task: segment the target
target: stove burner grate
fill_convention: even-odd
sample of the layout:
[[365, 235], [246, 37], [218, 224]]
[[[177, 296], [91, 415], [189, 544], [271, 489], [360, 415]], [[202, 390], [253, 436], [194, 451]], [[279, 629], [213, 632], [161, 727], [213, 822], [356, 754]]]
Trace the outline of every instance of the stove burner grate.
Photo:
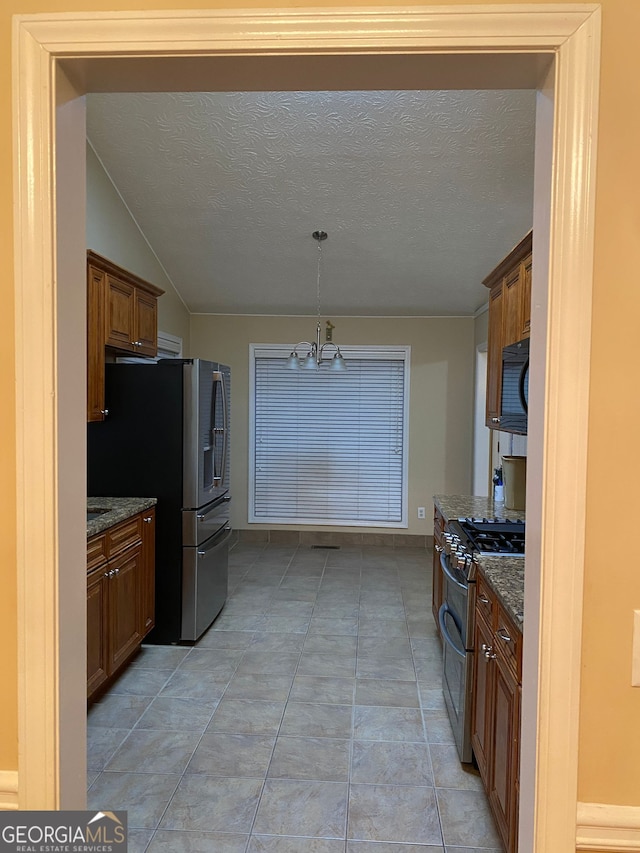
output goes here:
[[525, 524], [523, 520], [495, 519], [484, 519], [464, 518], [458, 522], [467, 540], [467, 546], [481, 554], [488, 554], [520, 556], [524, 554], [525, 544]]

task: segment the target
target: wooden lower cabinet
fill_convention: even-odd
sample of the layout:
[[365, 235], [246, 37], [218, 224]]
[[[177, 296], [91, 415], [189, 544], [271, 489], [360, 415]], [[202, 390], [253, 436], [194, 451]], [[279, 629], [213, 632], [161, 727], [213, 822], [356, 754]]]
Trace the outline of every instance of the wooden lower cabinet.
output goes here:
[[493, 717], [493, 762], [490, 788], [488, 792], [490, 805], [507, 851], [517, 851], [517, 806], [519, 730], [520, 709], [518, 695], [518, 686], [509, 668], [505, 666], [498, 655], [495, 660], [494, 704]]
[[487, 779], [491, 756], [492, 731], [492, 698], [494, 691], [495, 667], [492, 659], [486, 657], [483, 649], [491, 647], [492, 637], [492, 631], [477, 613], [475, 629], [475, 650], [474, 711], [472, 718], [472, 743], [474, 753], [482, 779]]
[[119, 557], [109, 563], [110, 571], [115, 573], [109, 578], [108, 591], [109, 633], [109, 666], [112, 673], [130, 658], [142, 642], [141, 622], [140, 617], [142, 590], [142, 549], [141, 544], [127, 550]]
[[432, 584], [432, 613], [437, 626], [439, 623], [439, 610], [443, 602], [444, 592], [444, 584], [442, 570], [440, 562], [440, 556], [443, 545], [443, 535], [445, 527], [445, 521], [443, 516], [438, 509], [434, 506], [434, 540], [433, 561]]
[[479, 570], [478, 577], [478, 596], [489, 600], [490, 608], [476, 604], [474, 679], [472, 718], [472, 746], [496, 824], [507, 853], [516, 853], [517, 849], [521, 696], [521, 666], [522, 634], [508, 616], [495, 596], [488, 595], [486, 581]]
[[142, 514], [142, 538], [143, 554], [142, 577], [141, 615], [141, 630], [144, 637], [155, 625], [155, 509], [151, 508]]
[[108, 579], [103, 565], [89, 573], [87, 588], [87, 695], [91, 696], [108, 678], [109, 669], [107, 640], [108, 636], [107, 621], [108, 617], [107, 596]]
[[155, 551], [155, 514], [153, 508], [129, 519], [88, 540], [87, 549], [89, 569], [87, 579], [87, 694], [88, 700], [115, 676], [135, 653], [154, 623]]

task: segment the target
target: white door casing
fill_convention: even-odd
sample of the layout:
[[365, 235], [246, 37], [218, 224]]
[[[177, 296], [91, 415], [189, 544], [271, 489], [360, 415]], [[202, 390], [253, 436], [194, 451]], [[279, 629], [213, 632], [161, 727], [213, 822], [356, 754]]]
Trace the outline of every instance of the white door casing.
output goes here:
[[[522, 853], [574, 853], [576, 838], [578, 720], [579, 695], [589, 374], [594, 193], [601, 12], [597, 4], [333, 9], [62, 13], [15, 17], [13, 35], [16, 351], [17, 378], [19, 735], [18, 798], [20, 809], [83, 807], [85, 744], [77, 725], [84, 713], [85, 688], [79, 613], [85, 590], [84, 511], [84, 470], [69, 476], [69, 463], [77, 466], [77, 450], [67, 436], [78, 436], [84, 428], [85, 364], [68, 340], [84, 341], [83, 297], [72, 311], [70, 294], [84, 291], [83, 186], [84, 162], [64, 155], [65, 145], [84, 142], [83, 75], [111, 74], [127, 58], [249, 56], [394, 54], [426, 56], [455, 54], [461, 64], [490, 53], [497, 59], [494, 86], [509, 88], [509, 66], [523, 57], [555, 60], [546, 77], [530, 82], [538, 91], [532, 316], [531, 409], [529, 442], [524, 675], [520, 831]], [[100, 58], [113, 60], [97, 69], [90, 61]]]

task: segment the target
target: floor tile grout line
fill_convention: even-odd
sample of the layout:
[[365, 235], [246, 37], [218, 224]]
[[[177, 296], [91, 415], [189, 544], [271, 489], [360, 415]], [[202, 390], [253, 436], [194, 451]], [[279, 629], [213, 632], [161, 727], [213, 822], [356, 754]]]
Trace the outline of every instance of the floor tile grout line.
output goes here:
[[[289, 703], [303, 651], [301, 650], [298, 660], [287, 696], [284, 703], [283, 710], [279, 725], [274, 739], [274, 743], [269, 761], [266, 768], [264, 777], [250, 829], [246, 849], [251, 845], [251, 840], [254, 836], [254, 829], [262, 800], [267, 781], [269, 770], [273, 761], [275, 750], [282, 727], [288, 704]], [[297, 548], [289, 564], [290, 565], [298, 550]], [[308, 627], [305, 633], [305, 637], [308, 636]], [[304, 649], [304, 640], [302, 646], [302, 650]], [[286, 570], [284, 576], [286, 576]]]
[[[430, 689], [429, 682], [430, 677], [423, 674], [422, 679], [418, 678], [418, 651], [414, 648], [413, 641], [419, 639], [428, 639], [432, 638], [427, 625], [426, 631], [421, 625], [409, 626], [410, 615], [407, 610], [407, 605], [413, 597], [419, 595], [422, 591], [417, 582], [420, 578], [417, 568], [410, 571], [409, 567], [405, 565], [399, 570], [397, 560], [393, 569], [394, 575], [394, 583], [387, 586], [385, 590], [390, 596], [400, 594], [404, 611], [404, 619], [407, 630], [406, 635], [411, 653], [411, 661], [413, 668], [415, 678], [410, 680], [415, 683], [418, 694], [418, 709], [421, 715], [423, 739], [420, 743], [426, 742], [430, 748], [429, 754], [431, 757], [431, 744], [427, 730], [426, 711], [430, 711], [433, 709], [424, 707], [424, 699], [419, 689], [422, 685], [423, 688]], [[319, 579], [309, 621], [304, 632], [291, 632], [287, 630], [282, 633], [287, 633], [304, 634], [303, 644], [301, 650], [297, 653], [298, 657], [295, 669], [283, 708], [270, 757], [266, 773], [268, 774], [269, 768], [273, 760], [275, 745], [278, 737], [295, 737], [298, 735], [281, 735], [282, 724], [287, 706], [292, 699], [292, 693], [294, 681], [299, 674], [299, 667], [302, 656], [304, 653], [304, 644], [310, 633], [310, 622], [313, 617], [320, 618], [325, 611], [320, 607], [317, 599], [319, 594], [324, 590], [330, 589], [330, 585], [325, 585], [326, 578], [326, 572], [328, 560], [325, 559], [322, 574]], [[368, 614], [368, 618], [376, 618], [376, 610], [380, 602], [376, 601], [375, 585], [370, 577], [368, 582], [367, 582], [364, 564], [358, 571], [359, 581], [358, 587], [360, 591], [358, 599], [358, 615], [356, 625], [358, 629], [356, 635], [356, 667], [358, 663], [358, 657], [360, 653], [360, 647], [359, 640], [361, 635], [359, 630], [360, 626], [359, 622], [362, 615], [361, 605], [367, 598], [371, 608], [371, 614]], [[351, 723], [351, 735], [349, 739], [349, 749], [348, 786], [352, 785], [352, 766], [353, 750], [355, 742], [354, 717], [356, 707], [356, 693], [358, 680], [365, 681], [369, 680], [366, 676], [357, 676], [357, 668], [353, 678], [351, 693], [352, 700]], [[204, 736], [211, 721], [215, 715], [217, 705], [225, 695], [230, 683], [237, 671], [245, 654], [252, 644], [250, 643], [238, 651], [242, 652], [234, 669], [233, 673], [229, 679], [221, 696], [213, 710], [209, 716], [209, 721], [201, 733], [198, 743], [199, 744]], [[246, 568], [242, 573], [238, 572], [238, 582], [234, 588], [240, 592], [242, 591], [237, 588], [244, 578], [247, 578], [250, 572], [250, 568]], [[373, 576], [377, 575], [380, 578], [383, 574], [383, 567], [379, 566], [374, 566]], [[136, 729], [145, 711], [133, 725], [126, 737], [128, 738], [133, 730]], [[180, 779], [184, 778], [188, 765], [194, 753], [191, 753]], [[367, 706], [369, 707], [392, 708], [401, 708], [405, 706], [397, 706], [383, 705], [381, 706]], [[246, 632], [255, 637], [257, 633], [264, 633], [257, 629]], [[265, 775], [261, 791], [261, 796], [264, 789], [264, 784], [269, 775]], [[395, 681], [400, 680], [404, 681], [408, 679], [393, 679], [383, 678], [383, 680]], [[420, 616], [413, 611], [412, 619], [418, 619]], [[281, 584], [286, 575], [284, 570], [279, 582]], [[442, 827], [442, 819], [439, 811], [438, 813], [441, 829]], [[258, 561], [254, 559], [253, 567], [257, 568]], [[306, 574], [302, 574], [294, 577], [306, 578]], [[175, 667], [174, 672], [181, 667], [182, 662]], [[166, 807], [161, 817], [160, 823], [166, 813]], [[149, 830], [154, 833], [159, 829], [159, 823], [155, 830]], [[348, 827], [348, 810], [345, 820]], [[330, 675], [318, 676], [321, 680], [323, 677], [331, 677]], [[414, 587], [410, 588], [413, 580], [415, 582]], [[428, 591], [425, 587], [424, 591], [425, 597]], [[226, 630], [234, 630], [232, 625]], [[386, 616], [378, 617], [379, 618], [392, 618]], [[314, 702], [311, 704], [326, 704]], [[146, 731], [156, 731], [154, 728]], [[256, 806], [256, 816], [257, 812], [259, 806]], [[344, 636], [353, 636], [352, 633]], [[399, 743], [395, 740], [390, 743]], [[175, 794], [175, 789], [172, 795], [172, 798]], [[345, 837], [345, 845], [348, 841]], [[194, 751], [198, 748], [196, 744]], [[247, 843], [250, 844], [250, 837]], [[336, 703], [326, 703], [327, 705]], [[121, 747], [116, 747], [116, 752], [117, 750]], [[411, 787], [421, 787], [415, 785]], [[302, 738], [306, 735], [300, 735]], [[347, 810], [349, 805], [347, 801]], [[164, 685], [168, 682], [165, 680]], [[266, 549], [262, 549], [264, 553]], [[336, 569], [339, 567], [331, 567]]]
[[[149, 844], [151, 844], [156, 833], [159, 829], [162, 822], [182, 781], [185, 777], [187, 768], [194, 756], [196, 751], [202, 740], [213, 717], [218, 706], [216, 704], [216, 707], [212, 713], [208, 723], [200, 737], [188, 761], [186, 762], [177, 784], [162, 813], [157, 825], [154, 830], [154, 833], [151, 837]], [[228, 682], [226, 687], [222, 695], [218, 701], [219, 704], [233, 678], [233, 674]], [[249, 839], [246, 846], [248, 847], [249, 843]], [[236, 666], [234, 674], [238, 667]], [[262, 786], [264, 788], [264, 781]]]

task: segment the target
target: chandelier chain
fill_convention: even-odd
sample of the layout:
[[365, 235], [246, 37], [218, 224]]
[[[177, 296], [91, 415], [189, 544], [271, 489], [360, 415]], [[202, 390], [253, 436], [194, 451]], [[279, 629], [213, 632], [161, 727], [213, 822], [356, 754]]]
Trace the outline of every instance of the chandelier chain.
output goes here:
[[[306, 369], [318, 370], [324, 358], [329, 358], [325, 351], [333, 352], [329, 369], [333, 372], [344, 372], [346, 368], [345, 362], [338, 345], [331, 340], [327, 340], [321, 344], [321, 327], [320, 323], [321, 301], [321, 285], [322, 241], [327, 239], [327, 233], [319, 229], [312, 234], [318, 245], [317, 274], [317, 310], [316, 341], [302, 341], [294, 346], [286, 362], [286, 367], [291, 370]], [[300, 347], [306, 347], [307, 354], [304, 358], [297, 352]], [[327, 326], [334, 328], [327, 320]]]
[[319, 237], [318, 242], [318, 250], [317, 273], [317, 314], [318, 320], [320, 319], [321, 301], [320, 288], [321, 268], [322, 246], [321, 240]]

